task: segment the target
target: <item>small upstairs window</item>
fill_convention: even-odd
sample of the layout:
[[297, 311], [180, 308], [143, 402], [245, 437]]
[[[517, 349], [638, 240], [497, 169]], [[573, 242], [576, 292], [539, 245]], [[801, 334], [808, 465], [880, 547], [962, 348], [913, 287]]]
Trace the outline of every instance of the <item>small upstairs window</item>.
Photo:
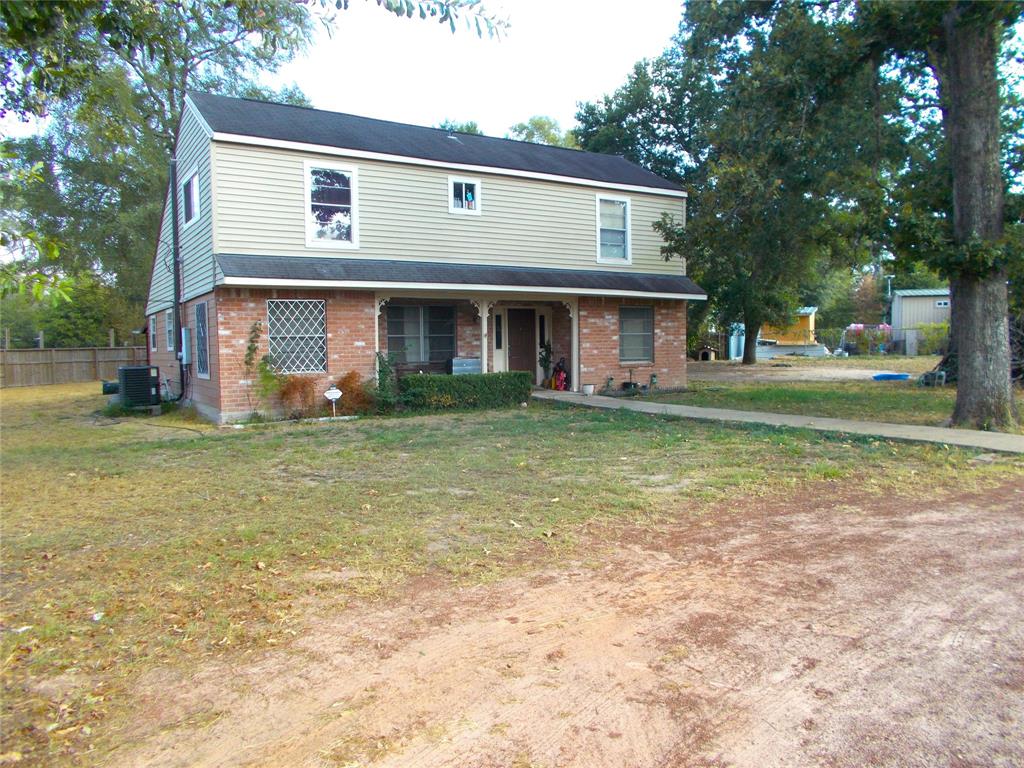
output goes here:
[[935, 300], [935, 307], [940, 308], [946, 308], [950, 306], [950, 302], [947, 298], [943, 300]]
[[481, 189], [482, 185], [479, 179], [456, 177], [449, 177], [449, 213], [479, 215], [481, 211]]
[[199, 197], [198, 174], [196, 170], [192, 170], [186, 177], [182, 186], [183, 222], [187, 226], [199, 217]]
[[629, 238], [629, 198], [597, 197], [598, 261], [614, 263], [630, 263]]

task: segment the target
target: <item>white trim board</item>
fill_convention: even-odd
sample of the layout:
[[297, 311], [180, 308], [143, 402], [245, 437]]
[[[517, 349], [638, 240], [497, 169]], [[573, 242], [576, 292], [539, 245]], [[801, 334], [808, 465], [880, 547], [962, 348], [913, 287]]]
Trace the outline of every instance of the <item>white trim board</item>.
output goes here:
[[377, 281], [357, 281], [232, 277], [225, 277], [222, 284], [226, 286], [278, 288], [296, 287], [311, 288], [337, 288], [359, 290], [373, 290], [381, 292], [410, 290], [435, 292], [500, 293], [551, 295], [576, 295], [705, 301], [707, 296], [681, 293], [657, 293], [640, 291], [559, 287], [517, 286], [446, 283], [396, 283]]
[[289, 141], [218, 132], [214, 132], [212, 137], [214, 141], [322, 154], [348, 158], [376, 160], [449, 169], [468, 173], [499, 175], [551, 181], [612, 190], [636, 192], [682, 199], [686, 199], [689, 195], [684, 191], [600, 181], [589, 179], [505, 168], [436, 161], [427, 159]]

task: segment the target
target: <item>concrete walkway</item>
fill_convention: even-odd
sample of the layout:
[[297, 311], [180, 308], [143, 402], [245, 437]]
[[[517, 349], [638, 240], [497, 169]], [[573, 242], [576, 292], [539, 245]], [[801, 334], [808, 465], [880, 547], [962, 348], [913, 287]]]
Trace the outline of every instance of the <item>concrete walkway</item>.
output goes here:
[[1024, 453], [1024, 436], [993, 432], [912, 425], [906, 425], [811, 416], [700, 407], [595, 395], [587, 397], [576, 393], [545, 390], [535, 390], [533, 398], [603, 409], [623, 409], [652, 414], [717, 421], [737, 422], [801, 428], [822, 431], [866, 435], [898, 440], [927, 442], [993, 451], [1016, 453]]

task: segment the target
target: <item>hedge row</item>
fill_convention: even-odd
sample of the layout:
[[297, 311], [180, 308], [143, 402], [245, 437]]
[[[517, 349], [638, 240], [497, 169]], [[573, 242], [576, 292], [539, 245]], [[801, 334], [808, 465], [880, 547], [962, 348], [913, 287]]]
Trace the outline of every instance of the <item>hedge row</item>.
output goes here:
[[499, 373], [455, 375], [411, 374], [398, 379], [399, 398], [401, 403], [406, 408], [436, 410], [454, 408], [491, 408], [518, 404], [528, 400], [532, 385], [532, 376], [526, 372], [507, 372]]

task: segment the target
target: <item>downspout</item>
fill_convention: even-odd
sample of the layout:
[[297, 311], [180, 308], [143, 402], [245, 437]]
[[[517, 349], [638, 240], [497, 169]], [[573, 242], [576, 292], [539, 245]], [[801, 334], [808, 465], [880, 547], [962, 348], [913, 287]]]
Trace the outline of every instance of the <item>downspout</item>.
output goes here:
[[177, 164], [176, 157], [172, 156], [170, 163], [170, 178], [172, 209], [172, 228], [173, 299], [174, 307], [172, 315], [174, 319], [174, 349], [176, 358], [179, 362], [180, 392], [174, 400], [179, 401], [183, 399], [186, 389], [186, 367], [183, 362], [182, 346], [181, 289], [181, 259], [179, 239], [177, 181]]

